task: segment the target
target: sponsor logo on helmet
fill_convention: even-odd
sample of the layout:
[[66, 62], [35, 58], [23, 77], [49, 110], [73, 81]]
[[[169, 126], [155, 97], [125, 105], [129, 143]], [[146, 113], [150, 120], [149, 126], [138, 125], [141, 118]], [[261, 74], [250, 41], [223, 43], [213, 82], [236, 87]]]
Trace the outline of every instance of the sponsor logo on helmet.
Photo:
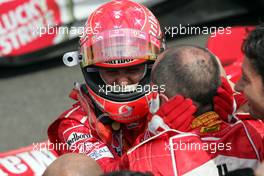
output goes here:
[[132, 62], [134, 59], [124, 59], [120, 60], [115, 60], [107, 61], [104, 63], [111, 64], [123, 64]]
[[121, 106], [118, 110], [119, 115], [126, 117], [130, 116], [132, 113], [134, 108], [127, 105], [122, 105], [124, 106]]
[[150, 29], [149, 34], [150, 34], [156, 37], [156, 36], [160, 35], [160, 32], [159, 23], [154, 15], [150, 12], [149, 11], [148, 21], [150, 24]]

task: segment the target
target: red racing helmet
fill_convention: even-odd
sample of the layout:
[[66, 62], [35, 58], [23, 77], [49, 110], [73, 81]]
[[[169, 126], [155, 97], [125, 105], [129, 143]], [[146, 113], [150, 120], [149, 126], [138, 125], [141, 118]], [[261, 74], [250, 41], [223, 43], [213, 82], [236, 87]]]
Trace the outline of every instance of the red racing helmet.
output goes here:
[[[151, 92], [149, 87], [151, 67], [157, 56], [164, 48], [164, 40], [158, 20], [156, 18], [149, 9], [142, 5], [128, 0], [114, 0], [101, 6], [91, 14], [86, 23], [84, 33], [80, 40], [81, 67], [87, 84], [88, 93], [98, 109], [105, 115], [105, 114], [112, 120], [122, 123], [130, 123], [145, 117], [148, 112], [148, 104]], [[102, 79], [97, 68], [123, 68], [137, 65], [145, 63], [145, 73], [143, 77], [136, 86], [132, 90], [120, 91], [112, 90], [107, 89], [107, 85]]]

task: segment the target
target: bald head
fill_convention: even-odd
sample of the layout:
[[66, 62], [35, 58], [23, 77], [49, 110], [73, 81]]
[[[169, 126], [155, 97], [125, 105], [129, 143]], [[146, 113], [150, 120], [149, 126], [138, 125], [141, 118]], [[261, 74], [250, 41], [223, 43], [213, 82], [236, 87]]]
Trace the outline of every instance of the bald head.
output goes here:
[[99, 166], [96, 162], [96, 161], [89, 157], [82, 154], [79, 154], [71, 153], [69, 154], [65, 154], [60, 157], [53, 162], [46, 170], [43, 175], [44, 176], [58, 176], [56, 175], [65, 176], [98, 176], [102, 174], [102, 172]]
[[152, 82], [158, 86], [165, 85], [165, 94], [170, 98], [178, 94], [180, 94], [186, 97], [190, 98], [200, 105], [208, 105], [212, 104], [213, 98], [220, 83], [220, 69], [217, 61], [214, 55], [207, 50], [203, 48], [195, 46], [184, 45], [168, 49], [160, 55], [158, 59], [154, 65], [152, 71]]

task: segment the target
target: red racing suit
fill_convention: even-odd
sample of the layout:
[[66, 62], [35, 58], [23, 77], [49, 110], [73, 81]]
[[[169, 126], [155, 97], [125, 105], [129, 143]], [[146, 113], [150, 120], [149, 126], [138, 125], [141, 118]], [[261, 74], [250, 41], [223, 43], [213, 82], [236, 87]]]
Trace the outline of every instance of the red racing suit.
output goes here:
[[[74, 95], [73, 98], [78, 99], [77, 103], [73, 105], [73, 107], [61, 114], [58, 119], [51, 124], [48, 129], [48, 136], [51, 143], [54, 144], [54, 150], [60, 155], [67, 153], [83, 153], [92, 158], [95, 159], [102, 169], [103, 171], [108, 172], [116, 170], [119, 170], [119, 166], [114, 163], [118, 163], [120, 156], [128, 150], [132, 146], [138, 135], [142, 134], [145, 129], [146, 119], [132, 123], [128, 124], [117, 124], [121, 127], [116, 131], [109, 125], [105, 125], [100, 124], [103, 129], [97, 129], [91, 124], [90, 117], [88, 117], [87, 112], [84, 107], [80, 100]], [[90, 105], [90, 116], [95, 116], [94, 109]], [[104, 131], [109, 134], [106, 135], [100, 135], [103, 130]], [[107, 140], [103, 139], [107, 135]]]
[[[229, 171], [245, 167], [256, 168], [258, 163], [263, 160], [264, 149], [263, 148], [263, 140], [257, 131], [250, 125], [240, 120], [235, 123], [231, 124], [221, 121], [220, 127], [218, 131], [205, 132], [201, 132], [201, 127], [188, 132], [183, 132], [173, 129], [164, 131], [144, 141], [131, 149], [127, 153], [126, 169], [145, 172], [147, 171], [151, 172], [155, 175], [173, 176], [224, 176]], [[175, 123], [177, 123], [177, 119], [175, 119]]]

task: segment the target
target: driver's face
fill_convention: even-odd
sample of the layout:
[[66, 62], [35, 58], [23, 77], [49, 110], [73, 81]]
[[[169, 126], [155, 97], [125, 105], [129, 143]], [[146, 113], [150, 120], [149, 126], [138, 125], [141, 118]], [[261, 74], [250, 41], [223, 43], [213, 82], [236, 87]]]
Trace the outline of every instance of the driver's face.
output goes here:
[[114, 85], [114, 83], [118, 85], [129, 85], [138, 83], [143, 77], [145, 72], [145, 65], [137, 65], [139, 66], [135, 66], [124, 68], [99, 68], [99, 72], [101, 76], [101, 77], [105, 82], [105, 83], [110, 85]]

